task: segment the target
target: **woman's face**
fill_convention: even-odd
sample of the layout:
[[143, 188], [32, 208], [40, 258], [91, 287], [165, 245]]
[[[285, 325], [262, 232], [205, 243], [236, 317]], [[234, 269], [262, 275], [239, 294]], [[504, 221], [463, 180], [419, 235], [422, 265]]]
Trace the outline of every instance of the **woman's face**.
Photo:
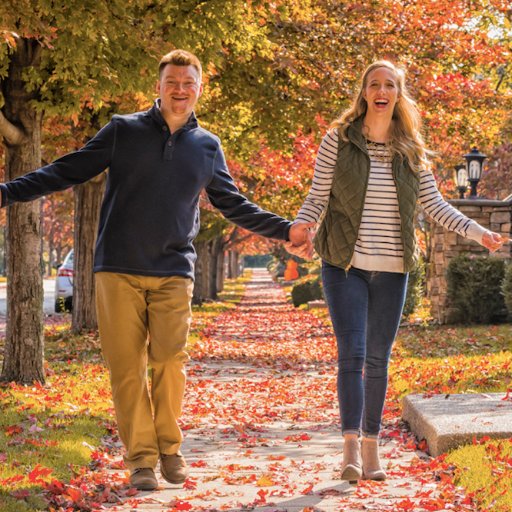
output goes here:
[[392, 70], [385, 67], [380, 67], [373, 70], [368, 74], [365, 87], [363, 92], [363, 96], [367, 102], [368, 106], [368, 112], [374, 114], [392, 116], [396, 104], [399, 97], [399, 92], [397, 80], [395, 74]]

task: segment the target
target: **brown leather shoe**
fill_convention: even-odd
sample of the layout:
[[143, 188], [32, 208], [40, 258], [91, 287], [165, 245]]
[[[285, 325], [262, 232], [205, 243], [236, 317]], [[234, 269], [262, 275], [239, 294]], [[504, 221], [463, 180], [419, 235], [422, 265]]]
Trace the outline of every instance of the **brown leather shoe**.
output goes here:
[[180, 484], [184, 482], [188, 476], [189, 472], [185, 459], [181, 453], [170, 455], [160, 454], [160, 470], [163, 478], [168, 482], [172, 484]]
[[156, 476], [152, 468], [137, 468], [132, 471], [130, 477], [130, 482], [131, 486], [139, 490], [145, 491], [149, 491], [157, 489], [158, 483]]

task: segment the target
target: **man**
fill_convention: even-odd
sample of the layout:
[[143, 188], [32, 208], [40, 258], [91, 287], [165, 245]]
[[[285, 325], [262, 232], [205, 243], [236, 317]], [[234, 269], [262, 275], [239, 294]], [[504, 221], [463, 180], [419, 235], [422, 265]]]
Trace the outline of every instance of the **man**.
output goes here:
[[[0, 186], [3, 206], [16, 201], [26, 201], [84, 182], [109, 168], [107, 185], [101, 211], [95, 256], [96, 302], [102, 351], [110, 373], [113, 398], [120, 435], [126, 449], [125, 462], [131, 473], [130, 484], [141, 490], [153, 490], [158, 485], [154, 470], [159, 458], [162, 477], [172, 484], [183, 483], [189, 473], [180, 449], [183, 437], [178, 425], [185, 385], [186, 342], [190, 323], [195, 253], [192, 242], [199, 230], [198, 197], [204, 188], [212, 204], [233, 222], [260, 235], [289, 241], [293, 245], [309, 244], [308, 224], [294, 224], [254, 205], [239, 193], [228, 171], [219, 139], [199, 126], [193, 110], [202, 93], [201, 64], [195, 55], [176, 49], [163, 57], [159, 66], [159, 78], [156, 89], [160, 97], [149, 111], [115, 117], [81, 149], [31, 173]], [[148, 361], [152, 369], [151, 396], [148, 391], [147, 374]]]

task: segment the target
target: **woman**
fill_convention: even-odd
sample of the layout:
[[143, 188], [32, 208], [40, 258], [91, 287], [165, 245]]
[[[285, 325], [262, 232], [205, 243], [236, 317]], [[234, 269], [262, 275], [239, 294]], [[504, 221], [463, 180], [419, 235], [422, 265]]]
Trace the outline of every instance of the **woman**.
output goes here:
[[[405, 86], [405, 74], [388, 61], [377, 61], [369, 66], [363, 75], [360, 89], [350, 108], [335, 121], [321, 143], [316, 162], [312, 187], [297, 217], [298, 222], [316, 222], [324, 215], [315, 239], [315, 248], [321, 257], [323, 286], [338, 345], [338, 394], [344, 443], [342, 467], [342, 479], [351, 481], [361, 479], [384, 480], [387, 476], [380, 463], [378, 451], [378, 439], [387, 386], [388, 362], [401, 317], [406, 291], [408, 273], [416, 265], [417, 253], [413, 216], [418, 202], [436, 223], [480, 243], [491, 251], [497, 250], [505, 242], [499, 234], [490, 232], [465, 216], [442, 199], [430, 169], [425, 146], [420, 131], [420, 115]], [[307, 251], [305, 244], [296, 254], [305, 255]]]

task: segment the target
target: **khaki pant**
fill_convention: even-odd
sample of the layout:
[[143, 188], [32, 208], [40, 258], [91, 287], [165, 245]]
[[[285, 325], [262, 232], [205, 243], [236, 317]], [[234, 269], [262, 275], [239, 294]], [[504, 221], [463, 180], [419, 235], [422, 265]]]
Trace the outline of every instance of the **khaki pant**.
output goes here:
[[[160, 453], [173, 454], [179, 450], [183, 437], [177, 421], [181, 413], [186, 378], [184, 364], [190, 358], [185, 350], [191, 317], [191, 301], [193, 286], [191, 279], [178, 276], [164, 277], [143, 276], [99, 271], [96, 275], [96, 303], [102, 351], [109, 370], [113, 397], [120, 437], [126, 449], [125, 464], [130, 469], [155, 467]], [[151, 368], [151, 393], [148, 388], [148, 362]]]

